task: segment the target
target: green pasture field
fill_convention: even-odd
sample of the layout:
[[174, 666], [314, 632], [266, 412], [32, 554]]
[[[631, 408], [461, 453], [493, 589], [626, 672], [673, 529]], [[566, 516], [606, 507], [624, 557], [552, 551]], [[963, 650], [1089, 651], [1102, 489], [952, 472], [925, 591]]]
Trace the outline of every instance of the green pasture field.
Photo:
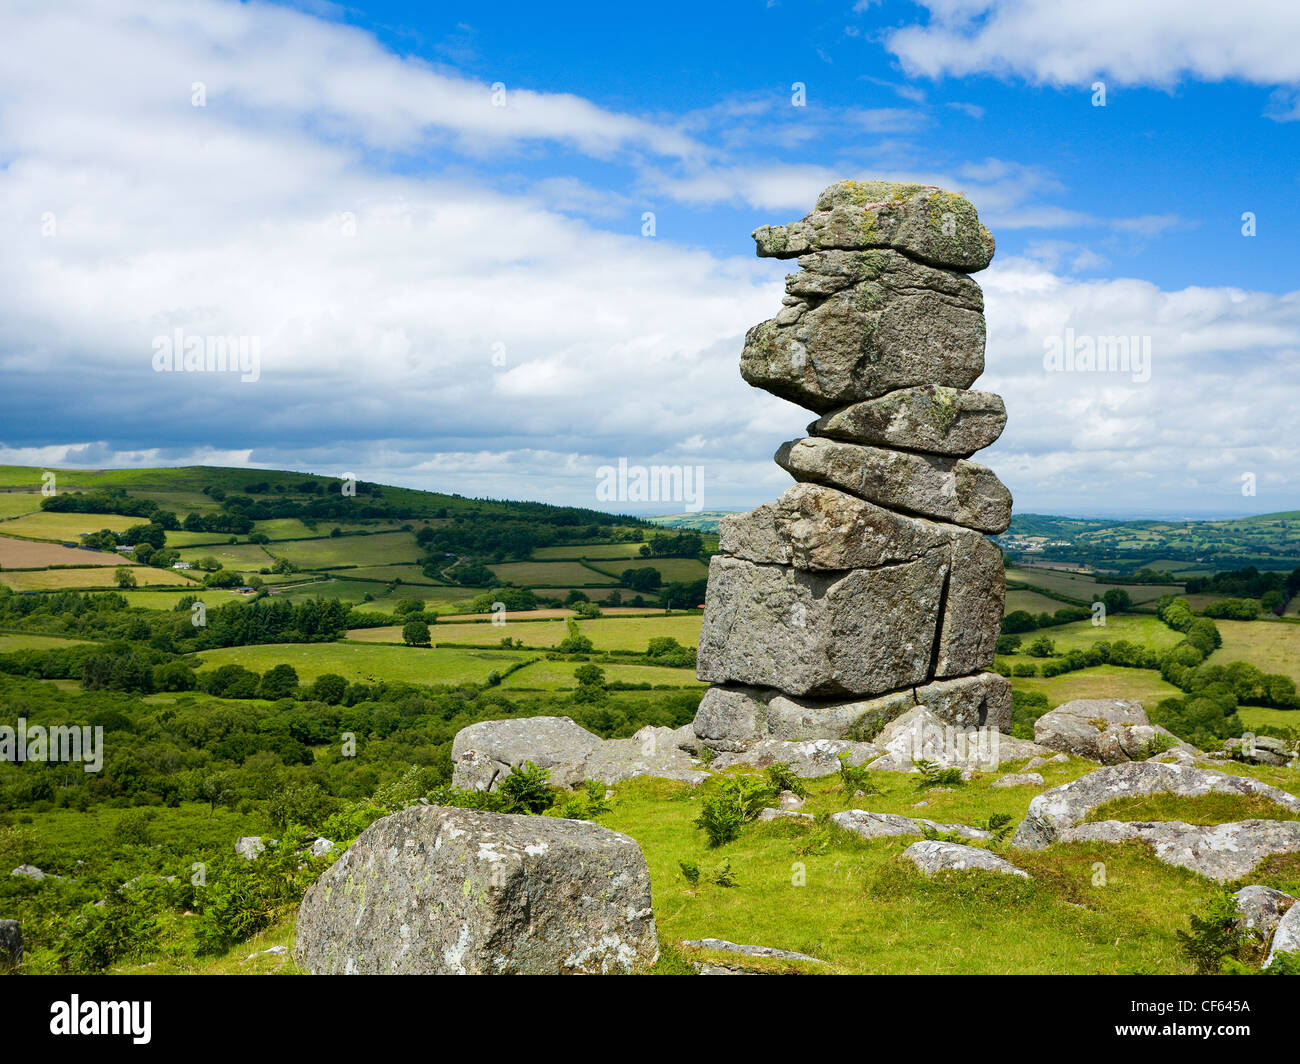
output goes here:
[[[382, 584], [401, 580], [404, 585], [422, 585], [428, 587], [447, 587], [451, 586], [425, 576], [421, 567], [413, 564], [404, 565], [364, 566], [349, 567], [333, 571], [342, 579], [370, 581], [372, 592], [382, 591]], [[471, 597], [481, 589], [456, 588], [461, 594]]]
[[607, 544], [588, 544], [568, 546], [552, 546], [536, 548], [532, 553], [532, 558], [537, 561], [558, 560], [573, 560], [584, 558], [593, 560], [608, 559], [629, 559], [638, 557], [641, 543], [630, 542]]
[[[702, 617], [698, 614], [675, 614], [670, 616], [661, 615], [599, 618], [579, 622], [580, 632], [591, 638], [596, 650], [624, 650], [645, 651], [651, 638], [666, 636], [675, 637], [683, 646], [693, 647], [697, 645]], [[506, 624], [497, 626], [488, 621], [432, 626], [431, 631], [434, 642], [449, 642], [482, 646], [496, 646], [503, 638], [522, 639], [526, 646], [555, 647], [567, 634], [567, 626], [564, 620], [528, 620], [528, 614], [507, 614]], [[347, 633], [348, 640], [363, 642], [401, 642], [401, 625], [373, 629], [356, 629]]]
[[510, 562], [487, 566], [498, 579], [505, 583], [520, 587], [540, 588], [571, 587], [586, 585], [614, 584], [618, 581], [616, 576], [603, 574], [586, 567], [578, 562]]
[[[606, 587], [593, 587], [589, 586], [577, 588], [593, 602], [604, 603], [617, 594], [621, 602], [626, 603], [639, 594], [643, 600], [650, 603], [650, 607], [640, 607], [636, 609], [646, 609], [653, 608], [658, 596], [653, 592], [636, 592], [618, 585], [610, 585]], [[538, 597], [565, 600], [573, 587], [534, 587], [531, 588]]]
[[1183, 698], [1184, 692], [1165, 682], [1156, 671], [1103, 665], [1063, 674], [1052, 678], [1030, 677], [1010, 677], [1013, 689], [1043, 693], [1052, 707], [1077, 699], [1117, 698], [1138, 700], [1148, 707], [1154, 706], [1166, 698]]
[[25, 633], [0, 633], [0, 653], [7, 653], [20, 650], [39, 650], [54, 649], [87, 643], [85, 640]]
[[1300, 624], [1278, 621], [1249, 621], [1215, 620], [1223, 639], [1223, 645], [1212, 653], [1208, 660], [1211, 664], [1225, 664], [1232, 661], [1244, 661], [1256, 666], [1264, 672], [1289, 676], [1300, 685]]
[[219, 561], [224, 568], [243, 572], [256, 573], [263, 568], [269, 568], [274, 565], [275, 560], [261, 545], [241, 543], [233, 545], [227, 544], [218, 544], [187, 548], [178, 552], [180, 559], [196, 564], [202, 558], [211, 557]]
[[0, 521], [39, 511], [42, 497], [38, 492], [0, 492]]
[[661, 573], [664, 583], [695, 581], [708, 577], [708, 565], [694, 558], [646, 558], [636, 560], [627, 564], [595, 563], [601, 568], [616, 572], [620, 575], [627, 570], [650, 567], [657, 569]]
[[1004, 613], [1008, 614], [1017, 610], [1024, 610], [1036, 616], [1045, 612], [1053, 615], [1059, 609], [1066, 608], [1067, 604], [1047, 597], [1032, 591], [1012, 589], [1007, 589]]
[[[70, 589], [81, 590], [117, 590], [114, 574], [115, 566], [107, 565], [82, 569], [53, 569], [17, 572], [13, 571], [0, 572], [0, 582], [17, 591], [32, 591]], [[162, 570], [146, 566], [134, 565], [128, 567], [139, 585], [182, 586], [190, 582], [183, 573], [172, 570]]]
[[147, 519], [122, 515], [49, 512], [41, 512], [13, 518], [0, 522], [0, 533], [24, 538], [76, 543], [81, 533], [93, 533], [105, 529], [121, 532], [132, 526], [147, 523]]
[[413, 563], [421, 557], [421, 551], [412, 534], [405, 532], [380, 532], [371, 534], [290, 541], [275, 544], [271, 551], [278, 557], [284, 557], [303, 569], [338, 566], [383, 566]]
[[[578, 687], [573, 671], [583, 662], [540, 660], [513, 673], [503, 679], [502, 687], [507, 689], [568, 690]], [[681, 669], [652, 666], [625, 665], [600, 662], [599, 667], [604, 670], [607, 682], [646, 683], [677, 688], [703, 689], [705, 685], [697, 680], [693, 669]]]
[[516, 662], [526, 660], [531, 655], [518, 651], [488, 651], [409, 647], [339, 642], [310, 644], [273, 644], [219, 649], [201, 652], [201, 669], [206, 670], [233, 663], [261, 674], [281, 663], [293, 665], [303, 683], [310, 683], [325, 672], [341, 675], [350, 682], [371, 678], [427, 685], [485, 683], [490, 672], [503, 671]]
[[1157, 650], [1169, 648], [1182, 641], [1184, 635], [1171, 629], [1153, 615], [1124, 613], [1107, 615], [1105, 626], [1092, 626], [1091, 619], [1039, 629], [1029, 633], [1021, 633], [1022, 646], [1026, 646], [1039, 636], [1046, 636], [1054, 642], [1058, 655], [1074, 649], [1085, 649], [1099, 641], [1114, 642], [1124, 640]]
[[1291, 729], [1300, 734], [1300, 710], [1284, 710], [1266, 707], [1240, 706], [1237, 712], [1247, 729], [1256, 729], [1266, 726]]
[[166, 547], [173, 549], [213, 545], [228, 544], [232, 537], [226, 533], [188, 532], [183, 531], [167, 531], [166, 536]]

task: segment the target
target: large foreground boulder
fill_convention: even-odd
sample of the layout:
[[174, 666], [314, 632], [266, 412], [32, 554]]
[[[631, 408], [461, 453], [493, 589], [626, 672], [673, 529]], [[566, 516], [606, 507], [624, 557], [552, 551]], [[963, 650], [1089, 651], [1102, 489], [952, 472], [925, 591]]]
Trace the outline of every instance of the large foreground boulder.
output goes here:
[[1293, 905], [1279, 921], [1274, 932], [1270, 951], [1263, 964], [1266, 968], [1274, 962], [1281, 953], [1300, 954], [1300, 905]]
[[300, 965], [314, 974], [528, 974], [629, 973], [651, 965], [659, 956], [648, 869], [639, 845], [631, 838], [585, 821], [497, 814], [446, 807], [413, 807], [374, 822], [307, 892], [298, 917], [296, 954]]
[[[1151, 762], [1133, 762], [1106, 767], [1038, 795], [1031, 801], [1026, 815], [1012, 841], [1012, 845], [1029, 849], [1040, 849], [1059, 841], [1072, 841], [1065, 833], [1083, 823], [1095, 809], [1115, 799], [1165, 793], [1188, 797], [1198, 797], [1213, 793], [1262, 796], [1291, 812], [1300, 812], [1300, 798], [1254, 779], [1191, 767]], [[1242, 823], [1290, 823], [1300, 831], [1300, 822], [1251, 821]]]
[[1282, 916], [1297, 902], [1294, 897], [1283, 892], [1263, 885], [1248, 885], [1233, 895], [1239, 915], [1237, 924], [1240, 929], [1252, 935], [1258, 944], [1265, 947], [1269, 942]]
[[583, 728], [568, 717], [535, 717], [478, 722], [460, 730], [454, 738], [452, 747], [453, 785], [463, 789], [492, 790], [517, 767], [529, 761], [544, 769], [552, 769], [566, 763], [582, 761], [601, 741], [599, 737]]

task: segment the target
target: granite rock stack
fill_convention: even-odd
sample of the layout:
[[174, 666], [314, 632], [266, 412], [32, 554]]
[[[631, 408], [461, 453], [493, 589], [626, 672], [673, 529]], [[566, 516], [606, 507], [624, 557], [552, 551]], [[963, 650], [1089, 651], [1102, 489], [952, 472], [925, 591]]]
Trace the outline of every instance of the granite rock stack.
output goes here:
[[753, 233], [760, 257], [797, 258], [799, 270], [787, 276], [782, 311], [748, 332], [740, 364], [744, 380], [816, 412], [808, 437], [781, 445], [774, 460], [798, 481], [774, 502], [721, 521], [719, 554], [712, 559], [698, 657], [698, 677], [711, 683], [694, 723], [698, 738], [717, 750], [738, 750], [771, 739], [863, 739], [918, 704], [953, 726], [1010, 728], [1010, 686], [990, 671], [1004, 605], [1002, 552], [984, 534], [1006, 531], [1013, 501], [994, 473], [969, 457], [998, 438], [1007, 418], [1000, 396], [970, 389], [984, 369], [985, 329], [981, 289], [968, 275], [989, 265], [995, 243], [968, 200], [939, 188], [910, 184], [845, 181], [825, 189], [806, 218], [786, 226], [763, 226]]

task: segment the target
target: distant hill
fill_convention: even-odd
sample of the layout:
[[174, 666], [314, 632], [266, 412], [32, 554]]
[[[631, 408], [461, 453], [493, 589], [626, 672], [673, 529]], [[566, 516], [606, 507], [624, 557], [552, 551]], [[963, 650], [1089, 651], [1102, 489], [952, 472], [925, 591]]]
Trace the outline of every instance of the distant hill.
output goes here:
[[1300, 510], [1224, 520], [1145, 520], [1123, 521], [1028, 514], [1015, 514], [1008, 532], [997, 538], [1007, 556], [1018, 561], [1067, 562], [1106, 571], [1134, 573], [1146, 568], [1181, 574], [1236, 569], [1252, 565], [1262, 570], [1288, 571], [1300, 564]]
[[716, 532], [721, 518], [738, 511], [703, 511], [696, 513], [658, 516], [647, 518], [651, 523], [664, 527], [688, 529], [704, 532]]

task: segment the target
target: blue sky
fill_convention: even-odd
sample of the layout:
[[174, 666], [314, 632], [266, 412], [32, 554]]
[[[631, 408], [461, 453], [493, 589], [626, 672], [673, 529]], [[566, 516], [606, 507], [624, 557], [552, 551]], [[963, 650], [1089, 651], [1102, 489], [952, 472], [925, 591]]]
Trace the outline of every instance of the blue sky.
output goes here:
[[[769, 458], [812, 417], [743, 383], [736, 368], [745, 328], [777, 312], [786, 265], [753, 257], [752, 228], [801, 217], [824, 186], [841, 177], [921, 180], [965, 192], [999, 241], [994, 266], [981, 274], [990, 326], [984, 387], [1006, 395], [1011, 420], [1001, 441], [980, 456], [1012, 487], [1018, 511], [1110, 516], [1235, 514], [1300, 508], [1294, 411], [1300, 394], [1300, 294], [1292, 252], [1300, 235], [1300, 13], [1289, 3], [981, 1], [607, 5], [361, 3], [355, 6], [18, 0], [0, 41], [0, 224], [9, 248], [0, 265], [0, 461], [40, 465], [246, 464], [336, 473], [439, 490], [593, 505], [601, 465], [688, 464], [703, 470], [705, 509], [742, 509], [775, 496], [789, 481]], [[1048, 372], [1044, 345], [1064, 331], [1150, 338], [1151, 379]], [[186, 337], [250, 336], [260, 352], [257, 377], [158, 371], [155, 341], [180, 329]], [[1255, 215], [1256, 236], [1243, 236], [1243, 212]]]

